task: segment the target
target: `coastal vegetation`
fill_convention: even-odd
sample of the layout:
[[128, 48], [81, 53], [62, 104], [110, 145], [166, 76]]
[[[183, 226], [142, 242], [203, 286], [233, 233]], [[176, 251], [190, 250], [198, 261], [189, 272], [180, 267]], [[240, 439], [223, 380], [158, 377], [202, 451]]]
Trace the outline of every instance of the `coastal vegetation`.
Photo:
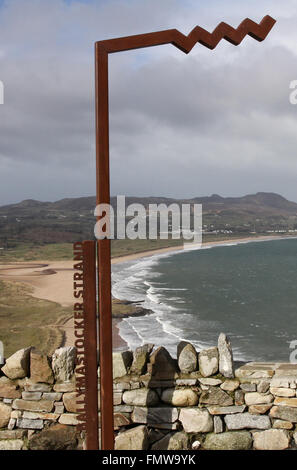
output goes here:
[[72, 314], [72, 309], [69, 307], [62, 307], [60, 304], [46, 300], [36, 298], [31, 295], [32, 289], [24, 283], [0, 281], [0, 338], [5, 346], [5, 357], [21, 347], [25, 347], [34, 346], [41, 351], [53, 351], [63, 343], [63, 332], [62, 325]]

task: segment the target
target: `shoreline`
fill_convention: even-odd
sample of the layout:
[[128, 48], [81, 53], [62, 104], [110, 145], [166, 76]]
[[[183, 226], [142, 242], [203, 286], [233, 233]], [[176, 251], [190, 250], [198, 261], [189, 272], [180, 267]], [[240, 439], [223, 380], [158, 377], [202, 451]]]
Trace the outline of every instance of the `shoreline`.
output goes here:
[[[214, 246], [218, 246], [231, 243], [247, 243], [261, 241], [269, 241], [287, 239], [293, 238], [297, 238], [297, 235], [261, 235], [259, 236], [254, 236], [238, 238], [227, 238], [222, 240], [212, 241], [203, 242], [201, 248], [193, 248], [193, 250], [197, 250]], [[128, 255], [124, 255], [111, 258], [111, 264], [118, 264], [146, 257], [150, 257], [155, 255], [164, 254], [172, 252], [193, 251], [190, 249], [184, 249], [182, 244], [175, 246], [164, 248], [160, 248], [152, 250], [148, 250]]]
[[[33, 292], [31, 294], [34, 298], [49, 300], [64, 306], [68, 307], [73, 305], [73, 294], [72, 290], [73, 276], [73, 260], [59, 261], [48, 261], [23, 261], [0, 264], [0, 280], [7, 281], [23, 282], [31, 287]], [[238, 238], [227, 238], [223, 240], [211, 241], [204, 242], [201, 248], [203, 249], [216, 246], [245, 243], [286, 239], [297, 238], [295, 235], [263, 235]], [[111, 264], [119, 264], [148, 257], [158, 256], [163, 254], [178, 253], [189, 251], [182, 246], [178, 246], [149, 250], [137, 253], [115, 257], [111, 259]], [[124, 315], [113, 317], [113, 350], [122, 350], [129, 347], [119, 333], [119, 325]], [[69, 318], [64, 325], [60, 325], [64, 331], [65, 339], [65, 345], [71, 345], [74, 338], [73, 327], [70, 325], [74, 322]], [[127, 314], [127, 317], [132, 315]]]

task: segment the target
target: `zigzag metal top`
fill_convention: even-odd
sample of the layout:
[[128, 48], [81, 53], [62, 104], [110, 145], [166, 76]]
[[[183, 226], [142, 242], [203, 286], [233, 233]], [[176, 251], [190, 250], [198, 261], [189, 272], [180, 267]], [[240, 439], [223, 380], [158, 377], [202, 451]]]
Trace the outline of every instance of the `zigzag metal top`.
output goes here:
[[197, 25], [187, 37], [176, 29], [172, 29], [168, 30], [101, 41], [96, 43], [97, 51], [109, 53], [117, 52], [134, 49], [159, 45], [171, 43], [185, 53], [189, 53], [197, 42], [210, 49], [214, 49], [223, 38], [234, 45], [239, 45], [247, 34], [258, 41], [263, 41], [266, 37], [274, 25], [276, 20], [267, 15], [258, 24], [248, 18], [242, 21], [236, 29], [224, 22], [222, 22], [216, 27], [212, 33], [209, 32]]

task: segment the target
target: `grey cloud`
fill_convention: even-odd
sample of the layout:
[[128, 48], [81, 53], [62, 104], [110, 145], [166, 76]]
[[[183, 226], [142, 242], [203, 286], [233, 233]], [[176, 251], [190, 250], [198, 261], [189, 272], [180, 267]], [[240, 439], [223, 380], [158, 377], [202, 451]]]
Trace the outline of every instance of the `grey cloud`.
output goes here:
[[297, 175], [295, 130], [297, 107], [289, 104], [289, 82], [296, 78], [296, 52], [293, 48], [297, 18], [296, 2], [288, 2], [285, 12], [278, 1], [247, 2], [243, 5], [235, 1], [201, 3], [170, 0], [137, 0], [65, 4], [62, 0], [14, 1], [7, 2], [6, 10], [0, 9], [0, 79], [5, 83], [5, 104], [0, 106], [0, 165], [1, 171], [0, 204], [29, 197], [54, 200], [61, 197], [87, 195], [95, 193], [94, 90], [93, 43], [98, 39], [176, 27], [187, 34], [198, 23], [210, 30], [222, 19], [236, 26], [246, 15], [258, 21], [266, 13], [277, 16], [278, 22], [274, 33], [261, 44], [247, 37], [239, 48], [223, 42], [213, 52], [199, 45], [187, 56], [170, 46], [110, 56], [110, 132], [112, 191], [116, 194], [190, 196], [209, 193], [240, 194], [261, 190], [274, 190], [297, 201], [297, 191], [293, 182]]

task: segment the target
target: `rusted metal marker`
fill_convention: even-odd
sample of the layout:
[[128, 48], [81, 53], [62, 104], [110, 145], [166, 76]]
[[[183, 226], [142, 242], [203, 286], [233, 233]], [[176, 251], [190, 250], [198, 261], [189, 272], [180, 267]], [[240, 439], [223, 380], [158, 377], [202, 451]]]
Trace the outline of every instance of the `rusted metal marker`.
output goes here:
[[[96, 89], [96, 172], [97, 180], [96, 184], [97, 204], [110, 204], [109, 163], [109, 117], [108, 94], [108, 54], [123, 51], [166, 44], [170, 43], [185, 53], [189, 53], [197, 42], [210, 49], [214, 49], [222, 38], [235, 45], [239, 45], [247, 34], [258, 41], [263, 41], [266, 37], [275, 23], [274, 19], [266, 15], [258, 25], [250, 19], [246, 19], [235, 29], [222, 21], [211, 34], [197, 25], [188, 36], [174, 29], [101, 41], [95, 43]], [[99, 315], [100, 379], [102, 450], [113, 450], [114, 444], [112, 356], [111, 274], [110, 241], [107, 237], [108, 231], [105, 238], [97, 242]], [[87, 449], [98, 449], [97, 376], [96, 309], [95, 262], [95, 242], [83, 242], [85, 327], [86, 387], [85, 391], [86, 401], [86, 419]]]

